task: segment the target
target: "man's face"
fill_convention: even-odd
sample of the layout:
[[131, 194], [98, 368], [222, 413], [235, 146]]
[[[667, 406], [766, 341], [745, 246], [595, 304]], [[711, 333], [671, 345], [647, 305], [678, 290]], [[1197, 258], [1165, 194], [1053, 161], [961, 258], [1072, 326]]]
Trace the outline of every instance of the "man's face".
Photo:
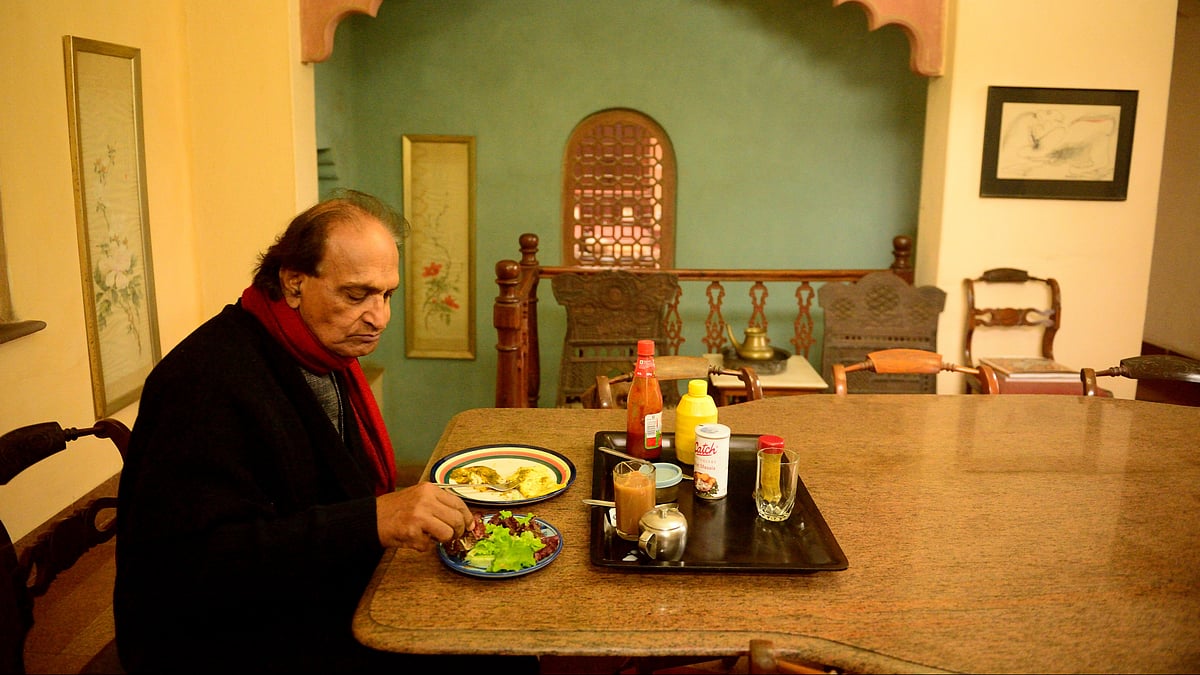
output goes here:
[[343, 357], [360, 357], [373, 353], [390, 318], [390, 298], [399, 285], [399, 252], [389, 230], [374, 218], [364, 218], [350, 223], [340, 223], [332, 227], [325, 245], [325, 252], [316, 277], [289, 270], [282, 270], [281, 275], [286, 301], [293, 309], [298, 309], [303, 320], [327, 349]]

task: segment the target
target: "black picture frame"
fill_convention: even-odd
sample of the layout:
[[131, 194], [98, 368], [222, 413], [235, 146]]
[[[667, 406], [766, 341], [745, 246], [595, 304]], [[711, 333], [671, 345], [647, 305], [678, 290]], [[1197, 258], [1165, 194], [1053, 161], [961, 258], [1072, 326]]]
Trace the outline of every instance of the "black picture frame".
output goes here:
[[1076, 89], [988, 86], [980, 191], [980, 197], [995, 197], [1121, 201], [1126, 199], [1138, 94], [1137, 90]]

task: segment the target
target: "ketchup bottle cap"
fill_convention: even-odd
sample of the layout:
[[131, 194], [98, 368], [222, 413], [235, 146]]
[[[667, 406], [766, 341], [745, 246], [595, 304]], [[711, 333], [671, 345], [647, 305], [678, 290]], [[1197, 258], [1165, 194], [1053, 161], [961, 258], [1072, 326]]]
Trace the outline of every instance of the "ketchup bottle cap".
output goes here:
[[639, 340], [637, 344], [637, 353], [639, 357], [652, 356], [654, 355], [655, 348], [655, 344], [653, 340]]

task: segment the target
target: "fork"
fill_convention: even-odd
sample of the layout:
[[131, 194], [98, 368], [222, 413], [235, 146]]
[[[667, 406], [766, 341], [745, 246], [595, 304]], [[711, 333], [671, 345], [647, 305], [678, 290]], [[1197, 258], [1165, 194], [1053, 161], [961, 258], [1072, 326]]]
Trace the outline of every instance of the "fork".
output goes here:
[[518, 486], [519, 482], [515, 480], [511, 480], [503, 483], [433, 483], [439, 487], [445, 489], [470, 488], [475, 488], [480, 491], [488, 490], [492, 490], [500, 492], [505, 492], [513, 490]]

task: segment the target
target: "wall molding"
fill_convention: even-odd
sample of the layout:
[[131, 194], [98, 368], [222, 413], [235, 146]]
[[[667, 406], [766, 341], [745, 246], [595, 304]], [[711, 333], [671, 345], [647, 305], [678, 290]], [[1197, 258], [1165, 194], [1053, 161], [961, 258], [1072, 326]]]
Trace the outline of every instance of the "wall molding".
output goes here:
[[851, 1], [860, 4], [867, 13], [869, 29], [873, 31], [887, 24], [898, 24], [909, 38], [911, 53], [910, 68], [918, 74], [928, 76], [940, 76], [944, 74], [944, 62], [947, 0], [832, 0], [835, 7]]
[[374, 18], [383, 0], [300, 0], [301, 43], [301, 62], [306, 63], [313, 63], [325, 61], [332, 53], [335, 31], [341, 20], [352, 14], [366, 14]]

